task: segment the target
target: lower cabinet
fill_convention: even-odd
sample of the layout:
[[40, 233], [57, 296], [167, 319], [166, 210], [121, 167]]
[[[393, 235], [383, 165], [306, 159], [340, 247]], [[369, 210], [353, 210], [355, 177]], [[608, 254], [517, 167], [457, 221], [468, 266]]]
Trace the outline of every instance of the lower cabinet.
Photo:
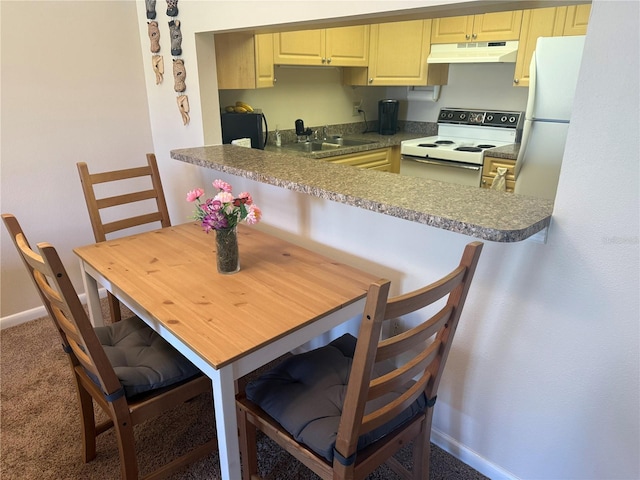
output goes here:
[[394, 173], [399, 173], [400, 163], [400, 146], [391, 147], [344, 155], [326, 158], [325, 160], [330, 163], [353, 166], [360, 168], [389, 172]]
[[506, 192], [514, 192], [515, 184], [515, 178], [514, 174], [515, 164], [515, 160], [492, 157], [485, 156], [482, 175], [481, 188], [490, 188], [498, 173], [497, 170], [500, 166], [507, 169], [506, 178]]

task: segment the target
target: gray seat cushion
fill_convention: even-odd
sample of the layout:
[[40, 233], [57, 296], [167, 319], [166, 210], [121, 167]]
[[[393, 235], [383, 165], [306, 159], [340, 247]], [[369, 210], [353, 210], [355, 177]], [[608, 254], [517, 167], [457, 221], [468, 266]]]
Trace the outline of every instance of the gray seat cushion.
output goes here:
[[128, 399], [133, 396], [180, 382], [194, 376], [201, 371], [169, 344], [138, 317], [132, 317], [111, 325], [95, 328], [96, 333], [116, 374], [125, 390], [125, 395]]
[[[246, 386], [247, 398], [258, 405], [272, 417], [299, 442], [306, 444], [310, 449], [332, 462], [337, 432], [357, 338], [346, 334], [324, 347], [291, 357]], [[360, 437], [358, 445], [359, 450], [381, 438], [425, 409], [426, 402], [424, 393], [406, 410], [388, 423]], [[410, 387], [406, 387], [368, 403], [364, 413], [374, 411], [381, 401], [388, 401], [389, 397], [396, 398]], [[375, 375], [379, 376], [390, 371], [389, 365], [377, 364], [374, 368]]]

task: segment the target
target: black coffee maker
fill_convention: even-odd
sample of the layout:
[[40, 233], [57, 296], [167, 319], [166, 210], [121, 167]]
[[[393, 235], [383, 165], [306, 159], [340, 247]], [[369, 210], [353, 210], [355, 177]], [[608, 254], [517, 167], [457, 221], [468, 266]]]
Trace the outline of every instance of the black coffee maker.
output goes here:
[[378, 106], [379, 134], [384, 135], [392, 135], [397, 133], [398, 129], [398, 118], [399, 104], [398, 100], [386, 99], [379, 101]]

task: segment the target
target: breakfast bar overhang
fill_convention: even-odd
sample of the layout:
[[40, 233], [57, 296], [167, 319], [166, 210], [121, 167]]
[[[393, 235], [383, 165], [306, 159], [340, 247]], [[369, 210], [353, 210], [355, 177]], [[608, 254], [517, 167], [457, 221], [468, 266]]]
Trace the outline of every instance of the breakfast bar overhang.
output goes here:
[[553, 201], [485, 189], [450, 184], [426, 179], [403, 177], [392, 173], [364, 170], [348, 166], [331, 164], [320, 159], [306, 158], [229, 145], [217, 145], [171, 150], [171, 158], [195, 165], [336, 202], [462, 234], [488, 241], [508, 243], [519, 242], [534, 236], [544, 235], [550, 223], [553, 207]]

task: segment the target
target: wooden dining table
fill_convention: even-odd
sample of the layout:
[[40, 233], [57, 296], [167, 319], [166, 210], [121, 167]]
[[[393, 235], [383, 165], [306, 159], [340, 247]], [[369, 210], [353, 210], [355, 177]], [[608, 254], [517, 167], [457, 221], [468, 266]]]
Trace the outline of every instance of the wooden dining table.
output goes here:
[[249, 226], [239, 225], [238, 230], [241, 270], [231, 276], [217, 273], [214, 231], [207, 235], [197, 221], [84, 246], [73, 249], [80, 259], [90, 317], [95, 326], [103, 324], [98, 288], [102, 285], [197, 366], [211, 379], [222, 479], [237, 480], [241, 474], [235, 401], [236, 380], [273, 360], [361, 314], [369, 285], [379, 278]]

